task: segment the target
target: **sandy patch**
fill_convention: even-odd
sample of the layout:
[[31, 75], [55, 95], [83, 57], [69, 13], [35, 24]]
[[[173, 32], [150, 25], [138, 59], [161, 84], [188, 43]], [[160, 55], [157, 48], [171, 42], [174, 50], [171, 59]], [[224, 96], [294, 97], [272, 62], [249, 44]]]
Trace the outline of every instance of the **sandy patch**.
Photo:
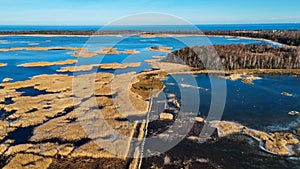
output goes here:
[[282, 92], [281, 95], [288, 97], [293, 97], [293, 94], [285, 92]]
[[104, 64], [100, 64], [101, 69], [123, 69], [130, 68], [139, 67], [141, 64], [141, 62], [126, 62], [121, 64], [119, 63], [112, 63]]
[[162, 46], [155, 46], [147, 48], [149, 51], [162, 52], [166, 52], [167, 53], [171, 52], [173, 48], [172, 47]]
[[91, 71], [93, 68], [98, 67], [102, 69], [109, 69], [113, 70], [118, 69], [122, 69], [138, 67], [142, 64], [139, 62], [126, 62], [121, 64], [120, 63], [116, 63], [100, 64], [83, 65], [77, 66], [73, 66], [63, 67], [60, 69], [56, 71], [59, 72], [80, 72]]
[[160, 59], [165, 58], [165, 56], [153, 56], [152, 59]]
[[37, 62], [27, 63], [19, 65], [17, 66], [24, 67], [40, 67], [51, 66], [55, 66], [55, 65], [59, 66], [64, 65], [73, 64], [77, 63], [77, 60], [66, 60], [62, 61], [48, 62]]
[[103, 47], [105, 48], [100, 48], [99, 50], [95, 51], [89, 51], [86, 49], [78, 52], [78, 50], [76, 53], [70, 52], [69, 54], [77, 58], [89, 58], [99, 55], [110, 55], [127, 54], [137, 54], [141, 53], [136, 50], [128, 50], [120, 51], [116, 48], [107, 48]]
[[165, 37], [169, 37], [171, 36], [167, 34], [155, 33], [143, 33], [139, 35], [141, 38], [153, 38], [162, 37], [167, 38]]
[[13, 80], [12, 78], [5, 78], [1, 81], [4, 83], [7, 83]]
[[4, 63], [0, 63], [0, 67], [4, 67], [8, 65]]
[[152, 62], [148, 62], [152, 68], [157, 69], [170, 73], [176, 73], [187, 72], [191, 72], [191, 68], [188, 66], [180, 64], [171, 63], [165, 62], [154, 61]]
[[25, 50], [30, 51], [43, 51], [60, 50], [69, 50], [79, 52], [83, 50], [87, 50], [85, 48], [81, 48], [67, 47], [16, 47], [12, 48], [4, 48], [0, 49], [0, 52], [4, 52], [17, 51], [21, 51]]
[[63, 67], [60, 69], [56, 71], [58, 72], [84, 72], [91, 71], [93, 68], [98, 67], [99, 67], [99, 64], [90, 64], [92, 65], [88, 65], [72, 66]]
[[254, 75], [238, 74], [232, 74], [228, 76], [221, 76], [219, 77], [224, 78], [231, 81], [235, 81], [240, 80], [244, 83], [251, 85], [255, 84], [252, 82], [254, 81], [263, 79], [259, 77], [255, 77]]

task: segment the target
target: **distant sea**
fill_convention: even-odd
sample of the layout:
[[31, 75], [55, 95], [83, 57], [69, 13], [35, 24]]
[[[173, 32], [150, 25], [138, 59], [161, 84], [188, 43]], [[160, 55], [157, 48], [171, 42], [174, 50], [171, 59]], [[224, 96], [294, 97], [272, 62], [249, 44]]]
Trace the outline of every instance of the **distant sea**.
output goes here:
[[107, 27], [103, 26], [38, 26], [26, 25], [28, 26], [22, 25], [23, 26], [17, 25], [0, 25], [0, 31], [29, 31], [52, 30], [67, 30], [71, 31], [82, 30], [97, 30], [101, 29], [108, 30], [134, 30], [149, 31], [154, 30], [169, 31], [190, 30], [194, 30], [198, 29], [203, 30], [300, 30], [300, 23], [274, 23], [272, 24], [222, 24], [200, 25], [195, 25], [195, 27], [188, 25], [161, 25], [133, 26], [111, 26]]

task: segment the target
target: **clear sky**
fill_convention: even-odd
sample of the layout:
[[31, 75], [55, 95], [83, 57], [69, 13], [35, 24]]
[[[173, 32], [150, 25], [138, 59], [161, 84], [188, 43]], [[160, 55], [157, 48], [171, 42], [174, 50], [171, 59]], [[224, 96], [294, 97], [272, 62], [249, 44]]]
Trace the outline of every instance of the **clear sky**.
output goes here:
[[291, 22], [300, 22], [300, 0], [0, 0], [0, 24], [3, 25], [102, 25], [124, 16], [145, 12], [160, 12], [175, 15], [185, 19], [195, 24], [234, 23], [268, 23]]

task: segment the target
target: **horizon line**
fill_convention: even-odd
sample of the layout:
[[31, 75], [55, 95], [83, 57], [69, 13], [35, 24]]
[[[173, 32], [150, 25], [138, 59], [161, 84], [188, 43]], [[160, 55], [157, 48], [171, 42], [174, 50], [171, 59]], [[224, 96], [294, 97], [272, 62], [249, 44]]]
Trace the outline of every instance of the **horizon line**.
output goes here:
[[249, 23], [202, 23], [187, 25], [189, 24], [165, 24], [161, 25], [157, 24], [158, 25], [148, 24], [150, 25], [146, 24], [137, 25], [139, 24], [121, 25], [109, 25], [101, 24], [103, 25], [91, 24], [81, 24], [83, 25], [77, 24], [68, 24], [64, 25], [58, 24], [0, 24], [0, 26], [190, 26], [195, 25], [193, 26], [208, 25], [250, 25], [263, 24], [267, 25], [270, 24], [300, 24], [300, 22], [254, 22], [256, 23], [253, 22]]

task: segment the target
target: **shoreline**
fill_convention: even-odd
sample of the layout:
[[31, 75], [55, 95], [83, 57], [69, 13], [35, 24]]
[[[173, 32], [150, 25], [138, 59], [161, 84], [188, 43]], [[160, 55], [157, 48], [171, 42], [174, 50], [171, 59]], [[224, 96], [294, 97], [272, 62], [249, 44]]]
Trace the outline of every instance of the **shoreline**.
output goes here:
[[200, 70], [187, 65], [165, 62], [155, 61], [150, 63], [148, 64], [150, 64], [152, 68], [165, 71], [170, 75], [175, 74], [196, 74], [194, 75], [201, 74], [217, 74], [221, 75], [232, 74], [280, 74], [285, 74], [300, 75], [300, 69], [247, 69], [223, 70], [204, 70], [206, 69]]
[[300, 75], [300, 69], [239, 69], [237, 70], [204, 70], [192, 71], [194, 70], [187, 71], [169, 72], [169, 75], [201, 75], [205, 74], [218, 75], [231, 75], [235, 74], [252, 75], [256, 74], [259, 75], [293, 75], [297, 77]]
[[[164, 37], [160, 36], [152, 37], [155, 38], [159, 37], [162, 38], [173, 38], [192, 37], [204, 37], [208, 38], [213, 37], [226, 38], [230, 39], [245, 40], [264, 41], [270, 43], [274, 45], [283, 46], [294, 47], [298, 47], [281, 43], [273, 40], [261, 38], [255, 38], [243, 36], [223, 35], [212, 35], [188, 34], [168, 34], [168, 36]], [[9, 34], [1, 35], [0, 33], [0, 38], [3, 37], [46, 37], [50, 38], [61, 37], [71, 37], [69, 38], [76, 37], [90, 38], [95, 37], [117, 37], [124, 38], [132, 36], [138, 36], [142, 37], [138, 34], [116, 34], [90, 35], [65, 35], [55, 34], [51, 35], [43, 34]], [[211, 44], [212, 46], [214, 45], [212, 44]]]
[[[239, 69], [235, 70], [200, 70], [188, 72], [185, 73], [190, 74], [188, 73], [196, 74], [285, 74], [285, 75], [289, 74], [300, 75], [300, 69]], [[181, 72], [179, 73], [183, 73], [185, 72]], [[176, 72], [175, 74], [177, 74]]]
[[[120, 34], [113, 34], [115, 33], [109, 34], [95, 34], [87, 35], [83, 34], [79, 35], [58, 34], [16, 34], [1, 34], [1, 31], [0, 33], [0, 37], [22, 36], [27, 37], [93, 37], [93, 36], [95, 37], [100, 36], [98, 37], [107, 36], [117, 37], [132, 36], [140, 36], [142, 35], [138, 33], [126, 34], [128, 33]], [[176, 37], [189, 37], [193, 36], [206, 37], [220, 37], [238, 39], [242, 39], [257, 40], [273, 42], [277, 42], [268, 39], [260, 38], [255, 38], [244, 36], [225, 35], [213, 35], [207, 34], [209, 35], [203, 34], [189, 34], [179, 33], [181, 34], [174, 33], [165, 34], [168, 36], [153, 36], [153, 38], [159, 37], [163, 38]]]
[[[192, 37], [208, 37], [206, 38], [215, 37], [224, 38], [242, 40], [240, 39], [248, 40], [263, 41], [271, 43], [275, 45], [295, 47], [296, 46], [292, 46], [268, 39], [260, 38], [255, 38], [243, 36], [223, 35], [214, 35], [188, 34], [166, 34], [169, 36], [157, 36], [152, 38], [156, 38], [158, 37], [163, 38], [173, 38]], [[138, 36], [142, 37], [138, 34], [106, 34], [96, 35], [98, 34], [92, 35], [70, 35], [50, 34], [3, 34], [5, 35], [0, 34], [0, 37], [47, 37], [51, 38], [58, 37], [84, 37], [88, 38], [97, 37], [118, 37], [122, 38], [123, 37]]]
[[160, 37], [164, 38], [173, 37], [186, 37], [193, 36], [214, 37], [237, 38], [242, 39], [259, 40], [273, 42], [286, 45], [293, 46], [298, 46], [299, 43], [297, 38], [300, 33], [300, 30], [272, 30], [246, 31], [236, 30], [232, 31], [228, 30], [219, 30], [209, 31], [201, 30], [183, 31], [185, 30], [179, 31], [156, 31], [126, 30], [104, 31], [95, 31], [89, 30], [83, 31], [78, 30], [78, 31], [53, 30], [48, 30], [46, 31], [0, 31], [0, 37], [17, 36], [47, 37], [81, 37], [114, 36], [118, 37], [129, 36], [139, 36], [143, 38], [153, 38]]

